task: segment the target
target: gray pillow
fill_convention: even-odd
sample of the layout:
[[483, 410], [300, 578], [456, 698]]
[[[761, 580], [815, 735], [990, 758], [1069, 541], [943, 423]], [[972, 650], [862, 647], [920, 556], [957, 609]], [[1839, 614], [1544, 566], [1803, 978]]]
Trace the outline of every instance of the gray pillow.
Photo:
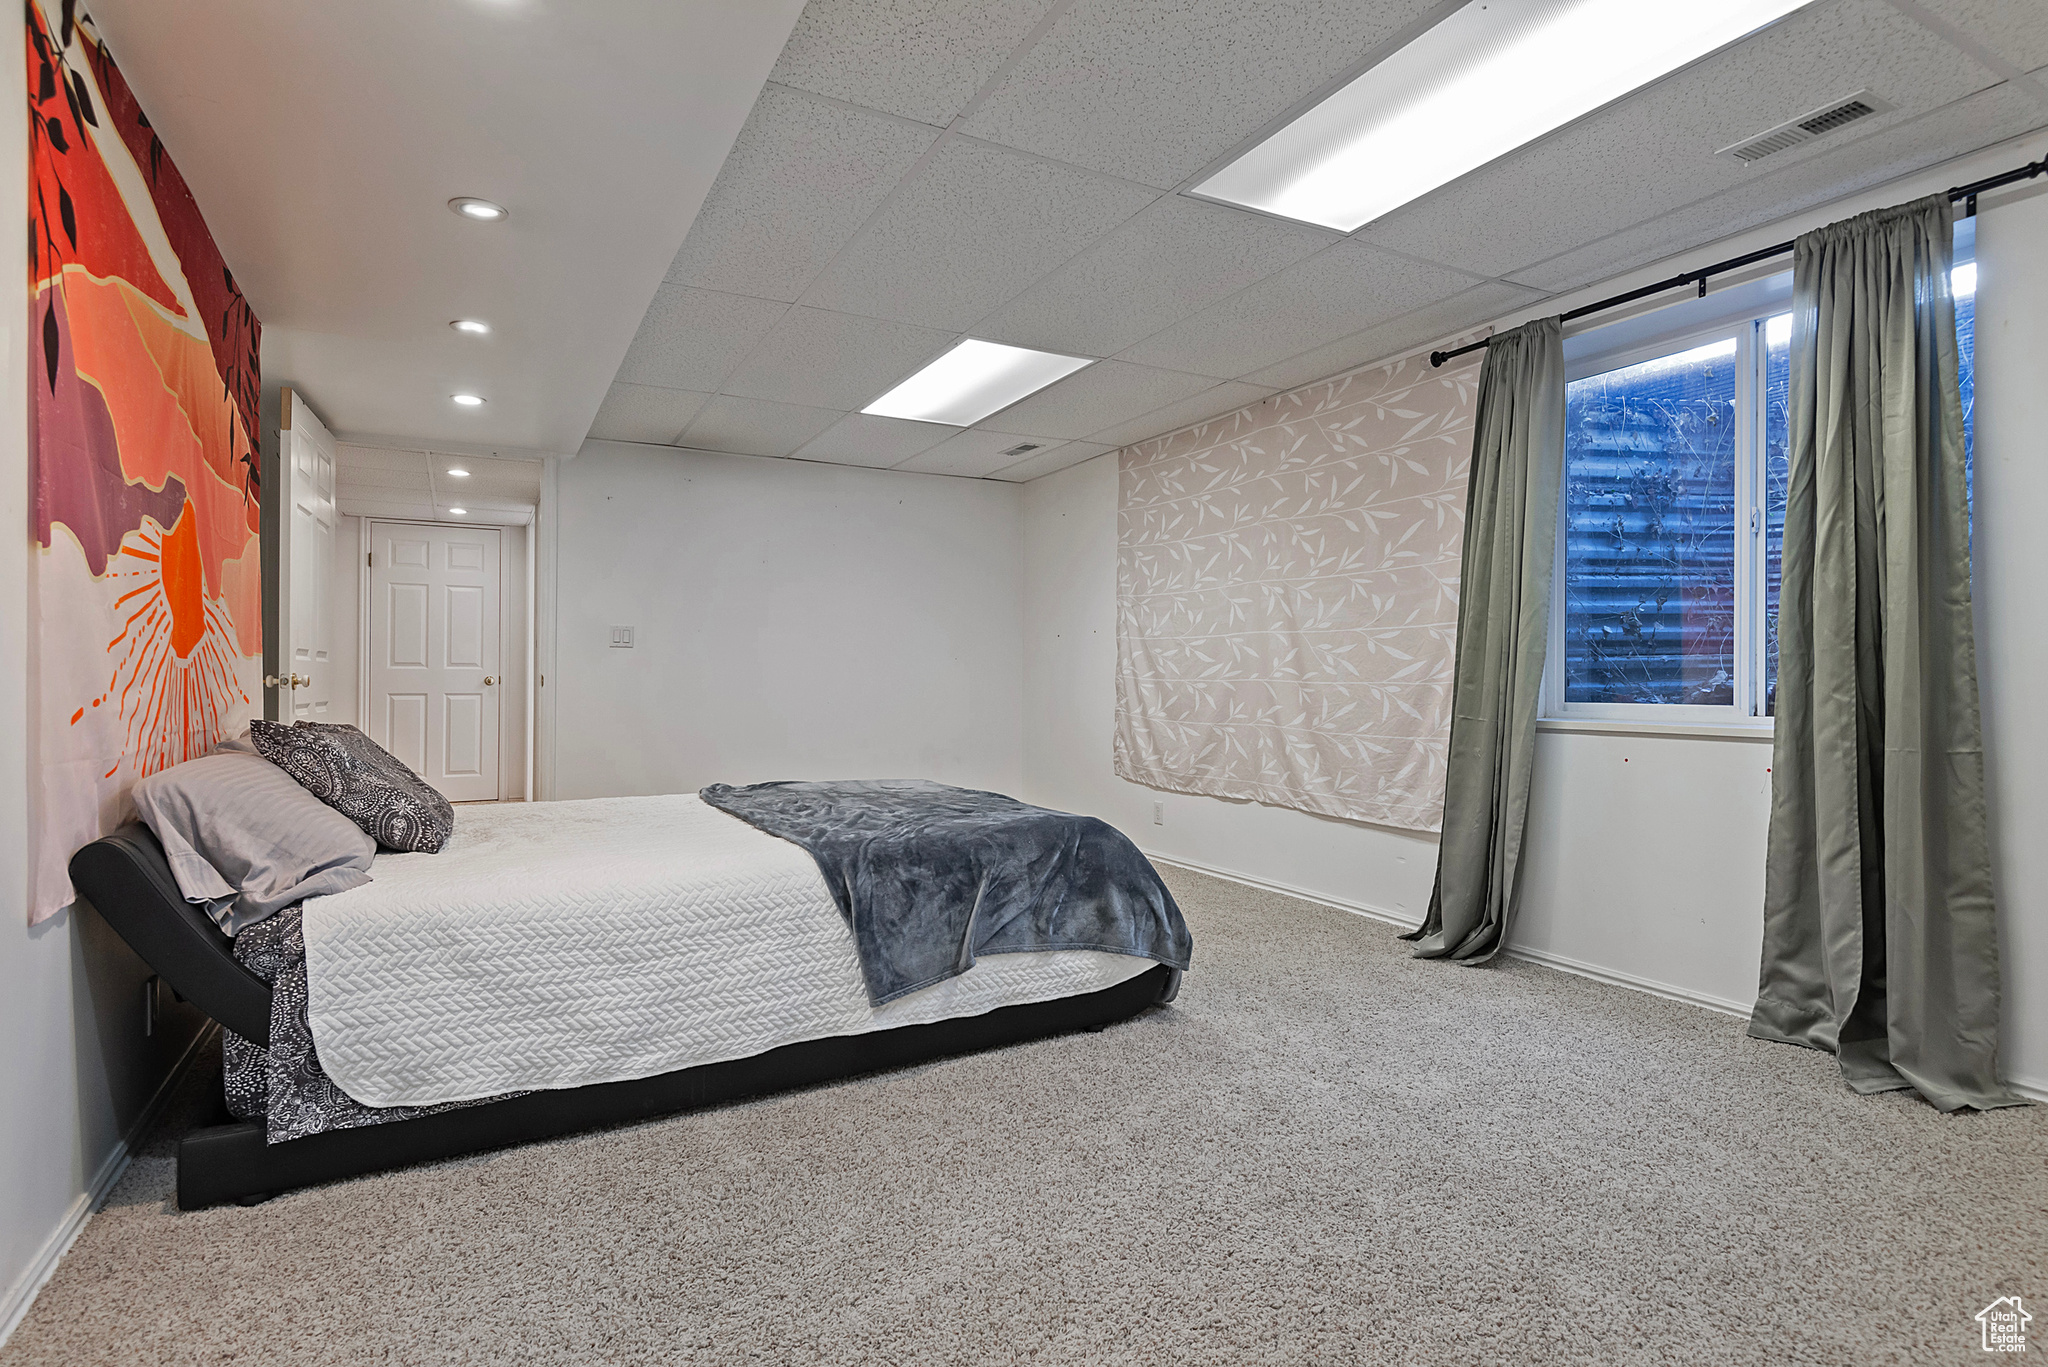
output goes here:
[[280, 768], [257, 755], [234, 750], [219, 750], [144, 778], [132, 793], [141, 817], [161, 842], [180, 890], [188, 902], [202, 905], [223, 931], [232, 935], [307, 897], [336, 893], [368, 883], [376, 843], [344, 816], [320, 802]]
[[258, 754], [251, 737], [250, 728], [245, 726], [239, 734], [219, 742], [211, 753], [236, 752], [252, 755]]
[[408, 852], [439, 852], [452, 833], [454, 821], [451, 803], [399, 760], [354, 726], [307, 722], [290, 725], [267, 721], [252, 721], [250, 734], [259, 754], [279, 767], [319, 800], [347, 817], [385, 848]]

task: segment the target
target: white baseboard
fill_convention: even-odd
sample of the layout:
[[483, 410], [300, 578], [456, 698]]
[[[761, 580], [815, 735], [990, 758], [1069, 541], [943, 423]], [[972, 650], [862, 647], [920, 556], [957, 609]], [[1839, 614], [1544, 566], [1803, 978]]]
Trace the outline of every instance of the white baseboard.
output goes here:
[[219, 1026], [209, 1023], [196, 1032], [192, 1040], [120, 1140], [110, 1150], [84, 1191], [76, 1198], [26, 1269], [0, 1299], [0, 1347], [4, 1347], [57, 1267], [128, 1167], [134, 1151], [143, 1139], [200, 1050]]
[[[1752, 1005], [1594, 965], [1546, 951], [1510, 945], [1505, 955], [1571, 974], [1646, 993], [1726, 1015], [1746, 1019], [1752, 1014]], [[1145, 855], [1155, 862], [1181, 867], [1241, 885], [1272, 892], [1411, 929], [1420, 924], [1420, 919], [1279, 882], [1257, 878], [1199, 862], [1146, 850]], [[2006, 1077], [2005, 1082], [2013, 1091], [2038, 1103], [2048, 1104], [2048, 1085]]]
[[1410, 931], [1421, 924], [1421, 918], [1339, 898], [1293, 885], [1258, 878], [1183, 858], [1141, 849], [1142, 853], [1155, 862], [1181, 867], [1238, 884], [1283, 895], [1393, 924]]
[[[1752, 1009], [1747, 1005], [1579, 961], [1546, 951], [1510, 945], [1504, 952], [1508, 956], [1580, 976], [1727, 1014], [1746, 1018]], [[1265, 880], [1180, 858], [1146, 853], [1159, 862], [1177, 865], [1229, 881], [1380, 920], [1410, 930], [1421, 924], [1421, 919], [1297, 887]]]
[[2048, 1085], [2015, 1079], [2008, 1078], [2004, 1080], [2007, 1086], [2020, 1095], [2040, 1104], [2048, 1104]]
[[1576, 960], [1544, 950], [1510, 945], [1505, 952], [1509, 956], [1594, 980], [1620, 986], [1727, 1015], [1748, 1019], [1752, 1013], [1753, 1004], [1747, 1004]]

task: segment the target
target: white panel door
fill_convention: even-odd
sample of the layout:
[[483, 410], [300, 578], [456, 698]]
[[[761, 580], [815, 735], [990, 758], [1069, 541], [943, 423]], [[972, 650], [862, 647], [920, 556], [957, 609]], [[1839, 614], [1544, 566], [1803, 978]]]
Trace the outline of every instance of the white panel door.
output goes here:
[[302, 397], [289, 388], [282, 391], [280, 409], [279, 475], [283, 482], [279, 503], [287, 512], [281, 524], [279, 607], [280, 673], [265, 680], [277, 703], [271, 715], [280, 720], [333, 721], [334, 660], [332, 635], [335, 621], [333, 559], [338, 520], [335, 487], [336, 456], [333, 436]]
[[496, 528], [372, 522], [368, 731], [371, 736], [453, 801], [493, 800], [499, 797], [500, 620], [502, 532]]

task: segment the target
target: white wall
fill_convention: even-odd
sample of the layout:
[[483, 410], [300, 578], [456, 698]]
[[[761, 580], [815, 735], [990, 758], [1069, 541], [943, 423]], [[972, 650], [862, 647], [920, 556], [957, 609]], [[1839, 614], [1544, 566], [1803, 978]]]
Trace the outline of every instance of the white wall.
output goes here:
[[[787, 778], [916, 776], [1014, 791], [1020, 779], [1021, 494], [1015, 485], [592, 441], [557, 468], [551, 503], [557, 624], [548, 679], [555, 798], [694, 790], [710, 782], [742, 783]], [[610, 647], [612, 625], [634, 627], [632, 650]]]
[[[505, 675], [500, 698], [500, 758], [501, 792], [506, 800], [523, 800], [525, 793], [528, 574], [526, 560], [532, 537], [528, 527], [503, 526], [500, 660]], [[367, 716], [361, 710], [361, 648], [364, 612], [363, 516], [340, 515], [330, 571], [330, 599], [333, 615], [334, 720], [367, 726]]]
[[525, 800], [525, 759], [528, 742], [526, 696], [529, 685], [527, 636], [528, 556], [532, 539], [530, 527], [504, 526], [501, 557], [503, 588], [501, 596], [501, 635], [500, 758], [501, 792], [506, 800]]
[[331, 647], [333, 655], [332, 716], [327, 720], [361, 725], [360, 694], [361, 633], [364, 609], [362, 579], [362, 533], [364, 518], [351, 515], [339, 515], [330, 568], [329, 601], [333, 624]]
[[2037, 186], [1980, 215], [1978, 230], [1975, 489], [1976, 606], [1993, 860], [2005, 970], [2003, 1054], [2011, 1076], [2036, 1088], [2048, 1088], [2048, 616], [2042, 605], [2048, 583], [2048, 312], [2048, 187]]
[[[1521, 915], [1512, 938], [1515, 953], [1741, 1012], [1754, 1001], [1761, 940], [1762, 869], [1768, 825], [1770, 747], [1752, 740], [1551, 730], [1539, 737]], [[2038, 602], [2048, 575], [2048, 477], [2048, 353], [2048, 192], [2039, 187], [1985, 197], [1978, 238], [1977, 542], [1983, 698], [2007, 988], [2002, 1062], [2009, 1078], [2048, 1092], [2048, 792], [2048, 719], [2041, 702], [2048, 673], [2048, 636]], [[1115, 654], [1116, 456], [1112, 454], [1025, 485], [1025, 790], [1028, 800], [1103, 816], [1161, 855], [1414, 923], [1426, 909], [1436, 852], [1434, 839], [1275, 808], [1150, 790], [1115, 777], [1111, 768]], [[2038, 136], [1698, 251], [1547, 305], [1562, 309], [1883, 204], [1894, 203], [2038, 158], [2048, 142]]]
[[[142, 983], [148, 972], [92, 911], [76, 905], [30, 930], [28, 922], [28, 596], [31, 567], [27, 425], [29, 301], [20, 269], [0, 273], [0, 527], [18, 549], [0, 556], [0, 663], [0, 712], [0, 1338], [4, 1338], [125, 1157], [123, 1141], [202, 1022], [190, 1008], [172, 1008], [153, 1039], [142, 1035]], [[20, 62], [0, 64], [0, 254], [16, 263], [26, 262], [26, 94]]]

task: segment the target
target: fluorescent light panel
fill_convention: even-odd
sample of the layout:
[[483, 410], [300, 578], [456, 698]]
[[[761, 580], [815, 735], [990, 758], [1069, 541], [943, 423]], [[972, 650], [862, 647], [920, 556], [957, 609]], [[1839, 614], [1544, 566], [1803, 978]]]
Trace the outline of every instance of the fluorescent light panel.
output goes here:
[[1050, 353], [967, 338], [861, 410], [868, 414], [966, 427], [1093, 363], [1091, 359]]
[[1717, 3], [1640, 0], [1473, 0], [1195, 187], [1198, 195], [1347, 233], [1543, 135], [1799, 9], [1809, 0], [1721, 0]]

